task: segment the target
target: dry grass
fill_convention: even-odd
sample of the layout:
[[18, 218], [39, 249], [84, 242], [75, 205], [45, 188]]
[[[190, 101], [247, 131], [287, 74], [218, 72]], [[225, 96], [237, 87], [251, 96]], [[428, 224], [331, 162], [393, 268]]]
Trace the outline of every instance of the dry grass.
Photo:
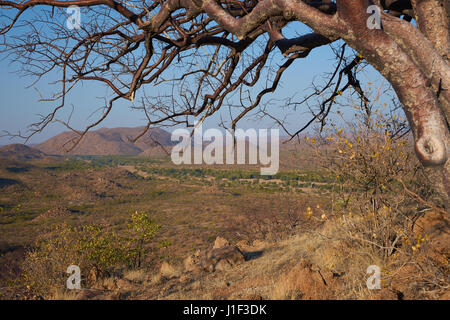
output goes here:
[[149, 274], [147, 270], [141, 269], [138, 269], [134, 270], [129, 270], [125, 271], [123, 277], [128, 280], [134, 282], [142, 283], [148, 280], [149, 278]]
[[74, 300], [76, 297], [78, 293], [78, 291], [74, 290], [68, 290], [63, 288], [59, 288], [57, 289], [53, 289], [49, 297], [47, 298], [50, 300]]

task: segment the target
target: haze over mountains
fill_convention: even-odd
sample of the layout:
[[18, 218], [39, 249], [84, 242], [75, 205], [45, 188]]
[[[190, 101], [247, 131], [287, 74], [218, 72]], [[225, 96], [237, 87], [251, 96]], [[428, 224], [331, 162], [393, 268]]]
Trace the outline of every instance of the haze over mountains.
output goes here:
[[60, 155], [70, 154], [75, 155], [136, 155], [145, 152], [146, 154], [156, 152], [156, 148], [162, 150], [161, 146], [170, 146], [176, 143], [171, 141], [171, 134], [164, 130], [159, 128], [155, 128], [151, 129], [147, 132], [134, 143], [130, 141], [139, 135], [144, 129], [144, 127], [138, 127], [134, 128], [101, 128], [95, 131], [88, 132], [74, 149], [68, 152], [64, 151], [70, 147], [69, 140], [76, 138], [76, 134], [71, 132], [64, 132], [55, 136], [40, 144], [33, 147], [47, 154]]

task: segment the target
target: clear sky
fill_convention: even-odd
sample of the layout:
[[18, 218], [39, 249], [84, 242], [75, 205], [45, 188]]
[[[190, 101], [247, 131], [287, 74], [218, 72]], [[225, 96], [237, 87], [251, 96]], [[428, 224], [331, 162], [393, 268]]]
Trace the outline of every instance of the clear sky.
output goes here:
[[[52, 91], [48, 83], [52, 78], [39, 82], [31, 87], [27, 87], [32, 83], [33, 79], [21, 76], [13, 72], [21, 66], [15, 65], [10, 65], [9, 56], [0, 56], [0, 131], [6, 130], [12, 133], [25, 132], [28, 125], [38, 121], [38, 114], [47, 114], [57, 104], [45, 102], [39, 102], [40, 94], [49, 95]], [[273, 98], [280, 99], [290, 96], [294, 93], [300, 98], [310, 92], [308, 88], [314, 79], [321, 83], [326, 80], [321, 78], [325, 72], [331, 72], [335, 63], [334, 55], [328, 46], [316, 49], [305, 59], [299, 59], [285, 72], [278, 90], [273, 94], [268, 94], [266, 100]], [[70, 112], [72, 104], [76, 109], [71, 123], [75, 129], [82, 129], [97, 117], [89, 118], [93, 111], [103, 104], [103, 97], [109, 92], [105, 86], [90, 81], [89, 85], [77, 88], [75, 92], [70, 95], [62, 114]], [[117, 101], [111, 115], [98, 127], [133, 127], [146, 124], [145, 117], [141, 112], [131, 110], [132, 102], [125, 100]], [[273, 115], [282, 118], [287, 115], [289, 129], [294, 131], [309, 120], [310, 114], [306, 106], [294, 112], [284, 110], [275, 104], [270, 110]], [[50, 125], [41, 133], [34, 136], [28, 143], [39, 143], [63, 131], [68, 131], [61, 124], [55, 123]], [[237, 125], [242, 128], [268, 128], [273, 126], [273, 120], [255, 121], [254, 117], [249, 115]], [[228, 108], [224, 107], [223, 111], [206, 121], [206, 127], [217, 127], [221, 116], [228, 119]], [[285, 33], [286, 36], [308, 32], [306, 28], [297, 23], [291, 26]], [[0, 145], [12, 143], [24, 143], [21, 138], [0, 137]], [[372, 81], [381, 81], [381, 76], [369, 68], [366, 74]], [[276, 63], [281, 65], [285, 60], [278, 54]], [[344, 112], [350, 112], [350, 108], [340, 109]], [[363, 84], [367, 82], [364, 75], [362, 75]], [[55, 79], [59, 74], [52, 74]]]

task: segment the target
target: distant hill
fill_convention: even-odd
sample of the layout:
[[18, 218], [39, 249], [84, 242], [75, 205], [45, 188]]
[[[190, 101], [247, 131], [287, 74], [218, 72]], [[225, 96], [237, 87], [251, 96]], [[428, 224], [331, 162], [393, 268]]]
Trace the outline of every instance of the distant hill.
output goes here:
[[65, 150], [69, 148], [71, 139], [76, 138], [76, 134], [71, 132], [64, 132], [40, 144], [36, 145], [36, 148], [48, 154], [62, 155], [66, 154], [81, 155], [137, 155], [149, 149], [154, 149], [157, 145], [170, 146], [174, 144], [171, 140], [171, 134], [164, 130], [157, 128], [151, 129], [134, 143], [129, 140], [138, 136], [144, 129], [144, 127], [137, 127], [135, 128], [101, 128], [95, 131], [88, 132], [74, 149], [67, 153]]
[[10, 160], [28, 160], [41, 159], [47, 156], [46, 154], [39, 150], [22, 144], [13, 144], [0, 147], [0, 158]]

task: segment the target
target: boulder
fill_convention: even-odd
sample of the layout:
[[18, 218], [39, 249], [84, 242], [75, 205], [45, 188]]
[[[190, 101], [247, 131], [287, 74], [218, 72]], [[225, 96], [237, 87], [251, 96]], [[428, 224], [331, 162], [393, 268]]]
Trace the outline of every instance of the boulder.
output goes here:
[[200, 262], [202, 269], [211, 272], [218, 270], [227, 270], [231, 268], [237, 264], [245, 261], [244, 255], [238, 247], [234, 246], [227, 246], [220, 248], [214, 248], [203, 255]]
[[163, 262], [160, 268], [160, 275], [165, 278], [170, 279], [177, 277], [178, 275], [174, 267], [169, 264], [170, 263], [164, 262]]
[[190, 255], [192, 256], [188, 256], [184, 261], [184, 269], [186, 272], [190, 272], [197, 273], [202, 270], [201, 269], [200, 264], [199, 257], [194, 255]]
[[98, 296], [102, 294], [102, 291], [98, 290], [83, 289], [76, 295], [75, 300], [91, 300]]
[[274, 285], [271, 299], [277, 300], [283, 299], [294, 300], [323, 300], [336, 299], [335, 291], [343, 284], [338, 274], [328, 271], [322, 270], [316, 265], [310, 262], [309, 260], [301, 259], [298, 263], [285, 273], [281, 274], [279, 279]]
[[249, 248], [250, 246], [251, 248], [250, 242], [247, 240], [241, 240], [237, 242], [236, 246], [239, 247], [242, 251], [243, 249], [245, 250]]
[[214, 249], [222, 248], [230, 245], [229, 241], [225, 239], [224, 238], [219, 236], [219, 237], [216, 238], [213, 248]]
[[116, 280], [116, 284], [117, 288], [121, 291], [130, 291], [134, 289], [134, 286], [132, 282], [126, 279], [121, 278]]
[[36, 222], [45, 219], [52, 218], [67, 217], [71, 215], [72, 211], [66, 207], [64, 206], [59, 205], [57, 206], [52, 208], [36, 217], [32, 221]]
[[264, 241], [259, 239], [257, 239], [253, 241], [252, 246], [257, 249], [261, 249], [266, 248], [268, 244]]

